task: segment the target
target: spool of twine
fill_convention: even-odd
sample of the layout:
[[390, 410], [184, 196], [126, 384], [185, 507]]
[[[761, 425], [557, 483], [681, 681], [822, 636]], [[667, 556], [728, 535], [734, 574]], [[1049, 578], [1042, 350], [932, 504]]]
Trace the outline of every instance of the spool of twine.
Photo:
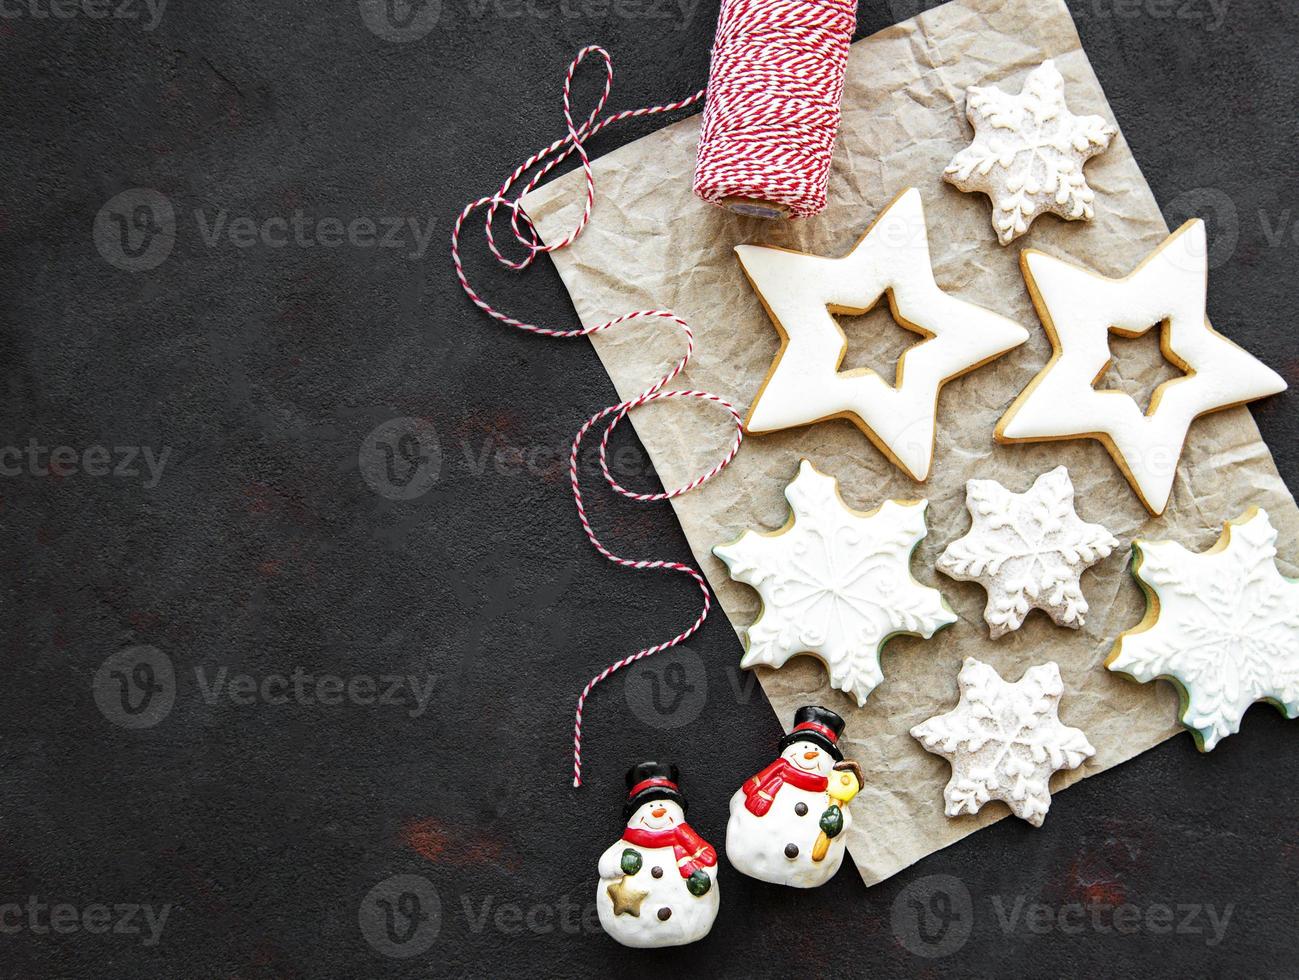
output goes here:
[[770, 218], [802, 217], [816, 214], [825, 208], [832, 153], [839, 124], [847, 57], [855, 25], [856, 0], [723, 0], [714, 44], [693, 191], [703, 199], [740, 214]]

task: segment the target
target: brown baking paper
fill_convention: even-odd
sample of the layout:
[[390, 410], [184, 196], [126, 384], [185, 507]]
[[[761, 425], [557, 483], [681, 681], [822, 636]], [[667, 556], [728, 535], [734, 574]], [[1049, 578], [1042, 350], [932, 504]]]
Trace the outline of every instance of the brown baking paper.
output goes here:
[[[777, 529], [788, 516], [782, 492], [804, 456], [839, 480], [848, 505], [870, 511], [887, 498], [929, 498], [928, 536], [914, 554], [914, 576], [941, 590], [961, 620], [930, 640], [896, 637], [883, 648], [884, 679], [863, 708], [829, 685], [820, 661], [800, 656], [778, 671], [762, 668], [758, 678], [787, 730], [802, 703], [824, 703], [847, 718], [845, 753], [862, 764], [866, 786], [854, 802], [848, 850], [869, 885], [1009, 814], [1003, 803], [988, 803], [976, 817], [945, 818], [942, 793], [950, 768], [909, 736], [908, 728], [955, 705], [957, 673], [965, 656], [980, 658], [1014, 681], [1030, 666], [1054, 659], [1066, 681], [1061, 720], [1083, 729], [1098, 752], [1081, 770], [1055, 776], [1053, 791], [1119, 764], [1180, 731], [1176, 691], [1166, 682], [1141, 685], [1103, 669], [1113, 639], [1142, 618], [1145, 602], [1127, 567], [1133, 536], [1173, 538], [1196, 550], [1212, 546], [1222, 523], [1255, 503], [1266, 508], [1280, 532], [1281, 555], [1299, 555], [1299, 514], [1247, 409], [1236, 408], [1196, 420], [1181, 459], [1173, 497], [1162, 520], [1151, 518], [1100, 443], [1086, 440], [999, 447], [993, 440], [994, 423], [1049, 357], [1049, 343], [1031, 305], [1018, 265], [1020, 249], [1033, 246], [1112, 276], [1126, 275], [1169, 231], [1122, 134], [1086, 170], [1097, 195], [1096, 219], [1088, 224], [1042, 217], [1010, 248], [997, 245], [986, 197], [958, 192], [940, 179], [946, 165], [973, 135], [964, 117], [964, 91], [972, 84], [997, 84], [1017, 93], [1026, 74], [1048, 57], [1056, 58], [1072, 111], [1114, 119], [1062, 0], [957, 0], [853, 45], [827, 210], [815, 218], [786, 223], [744, 218], [705, 204], [690, 193], [700, 119], [686, 119], [596, 162], [599, 197], [592, 222], [575, 246], [552, 255], [584, 325], [594, 325], [631, 310], [668, 307], [687, 319], [697, 333], [697, 353], [682, 384], [728, 397], [746, 414], [778, 351], [778, 335], [741, 271], [731, 247], [746, 242], [773, 244], [829, 256], [845, 254], [883, 207], [908, 185], [921, 189], [939, 287], [1025, 324], [1032, 339], [1003, 358], [947, 384], [940, 393], [936, 457], [929, 481], [918, 485], [894, 466], [852, 424], [834, 421], [747, 439], [733, 465], [711, 484], [672, 502], [693, 550], [738, 634], [760, 611], [756, 592], [732, 581], [709, 549], [748, 528]], [[969, 528], [963, 484], [971, 477], [994, 478], [1018, 493], [1060, 462], [1069, 466], [1082, 519], [1104, 523], [1124, 545], [1082, 578], [1091, 609], [1081, 631], [1054, 627], [1043, 613], [1032, 613], [1021, 630], [993, 642], [981, 617], [986, 593], [976, 584], [951, 581], [933, 568], [941, 549]], [[697, 402], [669, 401], [633, 412], [632, 420], [666, 487], [683, 483], [719, 458], [733, 434], [726, 414]], [[592, 338], [621, 398], [637, 394], [682, 354], [682, 336], [667, 323], [634, 321]], [[584, 197], [579, 172], [534, 191], [523, 203], [545, 239], [557, 240], [574, 226]], [[903, 347], [884, 311], [846, 324], [850, 347], [845, 367], [891, 365]], [[1154, 385], [1154, 357], [1127, 369], [1128, 379]], [[1282, 572], [1299, 576], [1299, 567], [1281, 560]]]

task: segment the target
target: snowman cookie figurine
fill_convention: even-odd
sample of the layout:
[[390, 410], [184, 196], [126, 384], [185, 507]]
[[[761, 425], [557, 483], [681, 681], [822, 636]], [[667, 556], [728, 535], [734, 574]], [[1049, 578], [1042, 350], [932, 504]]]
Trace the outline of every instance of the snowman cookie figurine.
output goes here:
[[744, 874], [768, 882], [802, 888], [821, 886], [837, 873], [845, 853], [845, 839], [852, 817], [846, 805], [861, 788], [861, 772], [856, 762], [844, 761], [837, 743], [845, 725], [839, 714], [820, 706], [804, 706], [797, 711], [793, 730], [780, 741], [780, 758], [744, 784], [731, 798], [725, 852], [732, 865]]
[[596, 902], [600, 924], [611, 937], [625, 946], [643, 948], [665, 947], [691, 943], [708, 935], [719, 909], [716, 851], [685, 822], [686, 802], [680, 791], [677, 766], [647, 761], [631, 768], [626, 776], [628, 795], [623, 814], [626, 827], [621, 838], [599, 857]]

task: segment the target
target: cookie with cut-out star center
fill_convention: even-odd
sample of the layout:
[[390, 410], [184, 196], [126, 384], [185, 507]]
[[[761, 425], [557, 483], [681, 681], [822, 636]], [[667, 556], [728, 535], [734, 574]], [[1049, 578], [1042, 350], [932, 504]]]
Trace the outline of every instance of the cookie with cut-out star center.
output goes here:
[[[1178, 460], [1193, 422], [1197, 417], [1282, 391], [1288, 385], [1275, 371], [1213, 329], [1206, 317], [1208, 268], [1205, 224], [1194, 218], [1163, 242], [1131, 275], [1114, 280], [1035, 250], [1024, 250], [1020, 259], [1031, 297], [1055, 352], [1048, 363], [1015, 400], [996, 426], [996, 439], [1005, 443], [1091, 438], [1101, 440], [1150, 512], [1163, 514], [1172, 491]], [[1110, 331], [1132, 338], [1160, 328], [1162, 354], [1183, 373], [1158, 387], [1144, 413], [1128, 393], [1095, 389], [1094, 385], [1111, 364]]]
[[[918, 482], [926, 479], [931, 469], [936, 435], [939, 391], [946, 381], [975, 369], [1027, 341], [1028, 330], [1009, 319], [944, 292], [935, 283], [920, 193], [910, 188], [886, 208], [848, 255], [834, 259], [767, 246], [741, 245], [735, 248], [744, 270], [782, 339], [781, 348], [744, 424], [749, 433], [772, 432], [843, 416], [857, 425], [886, 456]], [[924, 338], [898, 358], [895, 387], [870, 368], [840, 370], [848, 343], [833, 314], [862, 315], [886, 298], [897, 323]]]

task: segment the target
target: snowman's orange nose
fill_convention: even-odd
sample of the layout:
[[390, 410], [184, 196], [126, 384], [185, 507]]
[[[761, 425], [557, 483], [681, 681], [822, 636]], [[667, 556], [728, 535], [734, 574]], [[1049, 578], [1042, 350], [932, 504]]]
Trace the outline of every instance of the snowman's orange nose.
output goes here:
[[804, 758], [807, 760], [813, 760], [817, 758], [820, 752], [814, 751], [804, 752]]
[[666, 814], [666, 808], [658, 807], [651, 811], [653, 817], [660, 818]]

